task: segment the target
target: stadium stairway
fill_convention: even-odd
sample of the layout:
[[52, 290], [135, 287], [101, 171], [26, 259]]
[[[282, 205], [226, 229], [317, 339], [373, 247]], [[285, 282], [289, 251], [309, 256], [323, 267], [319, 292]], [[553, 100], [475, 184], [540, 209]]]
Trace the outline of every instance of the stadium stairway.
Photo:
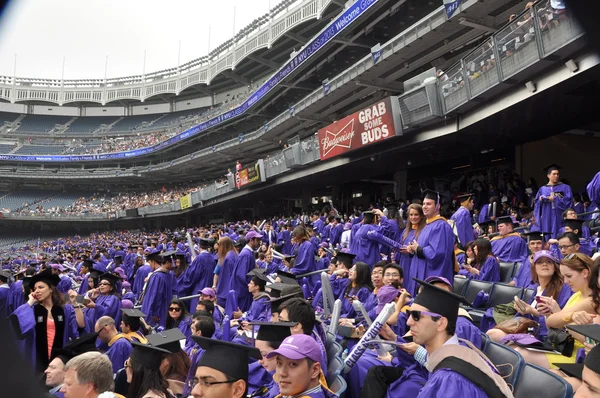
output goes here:
[[19, 142], [17, 144], [14, 149], [10, 151], [9, 154], [13, 154], [17, 152], [17, 151], [23, 147], [23, 143]]

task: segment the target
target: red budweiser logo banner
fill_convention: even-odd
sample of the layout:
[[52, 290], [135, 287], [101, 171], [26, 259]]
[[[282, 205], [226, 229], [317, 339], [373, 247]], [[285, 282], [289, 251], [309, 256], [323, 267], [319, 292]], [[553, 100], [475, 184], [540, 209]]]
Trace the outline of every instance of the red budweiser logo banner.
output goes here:
[[325, 160], [339, 155], [395, 136], [401, 134], [401, 125], [397, 97], [388, 97], [368, 107], [346, 117], [318, 131], [318, 135], [320, 147], [320, 159]]

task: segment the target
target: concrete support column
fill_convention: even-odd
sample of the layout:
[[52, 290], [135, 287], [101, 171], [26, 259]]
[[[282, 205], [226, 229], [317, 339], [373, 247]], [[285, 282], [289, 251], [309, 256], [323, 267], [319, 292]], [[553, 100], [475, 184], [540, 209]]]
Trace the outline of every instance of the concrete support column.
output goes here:
[[399, 170], [394, 173], [393, 177], [395, 184], [395, 190], [394, 194], [396, 199], [402, 199], [406, 200], [407, 190], [408, 185], [407, 184], [407, 170]]

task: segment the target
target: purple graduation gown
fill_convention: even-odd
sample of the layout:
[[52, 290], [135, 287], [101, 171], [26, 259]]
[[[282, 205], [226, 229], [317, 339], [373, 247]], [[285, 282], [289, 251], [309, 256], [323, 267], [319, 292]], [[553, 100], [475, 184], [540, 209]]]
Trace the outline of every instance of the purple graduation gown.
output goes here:
[[478, 387], [461, 375], [448, 369], [440, 369], [429, 375], [429, 378], [417, 396], [419, 398], [439, 398], [442, 391], [444, 397], [458, 397], [481, 398], [488, 398], [487, 394], [482, 389]]
[[[33, 308], [39, 305], [37, 304], [31, 307], [26, 303], [17, 308], [12, 315], [16, 318], [12, 322], [18, 322], [18, 327], [23, 340], [16, 341], [23, 355], [28, 358], [34, 369], [37, 367], [36, 342], [36, 317]], [[63, 306], [65, 318], [62, 345], [63, 348], [70, 340], [73, 340], [79, 337], [78, 327], [73, 307], [69, 303]], [[53, 350], [61, 347], [54, 346]]]
[[69, 277], [62, 275], [60, 277], [60, 281], [57, 286], [57, 290], [61, 293], [64, 294], [68, 293], [68, 291], [72, 289], [72, 281]]
[[141, 311], [147, 315], [146, 320], [149, 325], [154, 326], [157, 324], [151, 319], [158, 316], [159, 320], [158, 324], [165, 327], [168, 307], [173, 295], [173, 286], [174, 276], [169, 272], [163, 272], [156, 270], [158, 271], [153, 272], [147, 284], [145, 296], [143, 300]]
[[247, 245], [240, 252], [236, 260], [231, 281], [230, 290], [234, 290], [238, 295], [238, 305], [241, 311], [244, 312], [248, 311], [252, 302], [252, 297], [248, 290], [248, 284], [250, 277], [246, 276], [250, 271], [256, 267], [254, 253]]
[[[380, 238], [385, 238], [382, 233], [384, 229], [380, 226], [371, 224], [362, 224], [355, 234], [351, 239], [350, 246], [350, 252], [356, 256], [353, 262], [364, 262], [369, 265], [370, 268], [373, 268], [374, 264], [381, 260], [380, 244], [390, 245], [386, 240]], [[388, 222], [386, 217], [382, 217], [381, 224], [384, 225]], [[368, 233], [373, 230], [376, 233]]]
[[413, 257], [411, 262], [409, 275], [404, 275], [405, 288], [415, 297], [417, 289], [416, 283], [412, 278], [417, 278], [423, 280], [430, 276], [442, 276], [449, 280], [453, 280], [454, 261], [454, 235], [452, 230], [448, 223], [441, 217], [427, 223], [421, 232], [417, 240], [419, 247]]
[[[206, 251], [202, 251], [194, 260], [185, 271], [183, 279], [179, 287], [181, 296], [187, 296], [197, 294], [204, 288], [212, 286], [215, 264], [212, 255]], [[189, 300], [189, 309], [194, 310], [199, 299], [197, 298]]]
[[110, 316], [118, 326], [120, 324], [121, 316], [121, 300], [115, 295], [110, 294], [108, 295], [101, 295], [97, 297], [95, 301], [96, 307], [92, 309], [86, 308], [85, 310], [86, 322], [90, 330], [93, 330], [95, 324], [101, 316]]
[[493, 256], [489, 256], [481, 267], [479, 275], [474, 275], [469, 272], [468, 276], [470, 279], [486, 281], [491, 282], [500, 282], [501, 277], [499, 264], [497, 259]]
[[[562, 183], [553, 186], [547, 185], [540, 187], [535, 197], [534, 216], [538, 224], [544, 232], [551, 232], [551, 237], [556, 239], [558, 231], [563, 224], [562, 213], [568, 208], [573, 207], [573, 196], [570, 186]], [[554, 202], [547, 199], [554, 192]]]
[[[274, 384], [277, 385], [273, 379], [273, 375], [266, 371], [262, 365], [256, 361], [248, 364], [248, 382], [247, 384], [248, 392], [253, 392], [261, 388], [261, 387]], [[278, 385], [276, 390], [279, 391]], [[267, 395], [262, 395], [263, 398]]]
[[11, 296], [10, 288], [8, 284], [0, 285], [0, 316], [4, 319], [8, 317], [12, 312], [10, 308], [10, 304]]
[[182, 393], [182, 397], [188, 397], [191, 393], [190, 382], [194, 379], [198, 363], [205, 351], [197, 345], [190, 351], [190, 356], [191, 364], [184, 386]]
[[528, 254], [527, 242], [517, 233], [514, 232], [504, 236], [497, 236], [491, 239], [492, 253], [496, 257], [503, 262], [521, 262]]
[[[403, 274], [406, 283], [406, 279], [410, 273], [410, 265], [412, 261], [412, 257], [409, 253], [404, 254], [397, 252], [396, 256], [397, 262], [403, 270]], [[407, 234], [406, 238], [402, 239], [403, 233], [399, 238], [401, 245], [406, 246], [415, 239], [416, 230], [412, 229]]]
[[456, 229], [458, 236], [459, 241], [463, 247], [469, 242], [474, 240], [475, 236], [473, 228], [471, 221], [470, 211], [466, 208], [462, 206], [452, 215], [451, 220], [455, 221]]
[[[298, 247], [297, 256], [293, 268], [291, 268], [289, 272], [298, 275], [318, 270], [317, 269], [317, 264], [315, 258], [315, 247], [311, 241], [303, 241]], [[316, 283], [321, 279], [319, 274], [308, 277], [308, 286], [311, 291]]]
[[428, 380], [429, 372], [422, 365], [417, 362], [415, 362], [405, 369], [401, 377], [390, 385], [387, 391], [386, 398], [393, 398], [400, 397], [413, 398], [418, 396], [419, 392], [427, 381]]
[[152, 272], [150, 265], [146, 264], [139, 267], [135, 275], [132, 287], [132, 291], [135, 295], [138, 300], [143, 290], [145, 278]]
[[9, 299], [10, 313], [14, 312], [17, 308], [25, 303], [25, 299], [23, 291], [22, 280], [20, 280], [13, 283], [10, 287], [10, 294]]
[[222, 306], [225, 306], [227, 295], [230, 289], [233, 272], [237, 257], [236, 251], [232, 250], [225, 255], [222, 265], [220, 263], [220, 273], [216, 289], [217, 303]]
[[132, 344], [124, 337], [122, 337], [113, 342], [113, 343], [105, 353], [111, 361], [113, 369], [113, 374], [117, 374], [118, 370], [124, 368], [124, 363], [129, 357], [131, 353], [132, 349]]
[[[587, 192], [592, 204], [589, 208], [585, 210], [591, 210], [596, 206], [600, 206], [600, 172], [598, 172], [590, 182], [587, 186]], [[591, 219], [586, 216], [585, 219]]]
[[343, 232], [343, 225], [338, 223], [331, 229], [330, 236], [330, 244], [335, 247], [336, 246], [341, 243], [340, 242], [341, 236]]
[[523, 261], [516, 274], [512, 281], [514, 281], [516, 286], [524, 288], [531, 288], [534, 284], [531, 277], [531, 256], [527, 256]]

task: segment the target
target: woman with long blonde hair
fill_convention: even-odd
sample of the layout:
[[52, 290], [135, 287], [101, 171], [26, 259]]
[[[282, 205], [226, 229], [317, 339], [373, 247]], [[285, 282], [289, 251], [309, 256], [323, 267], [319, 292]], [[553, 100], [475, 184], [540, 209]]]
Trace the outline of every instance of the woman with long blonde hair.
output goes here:
[[217, 304], [224, 307], [230, 287], [230, 282], [233, 276], [233, 268], [235, 265], [237, 255], [234, 249], [233, 242], [229, 237], [225, 236], [219, 239], [218, 244], [218, 259], [213, 282], [213, 287], [216, 291], [217, 299]]

